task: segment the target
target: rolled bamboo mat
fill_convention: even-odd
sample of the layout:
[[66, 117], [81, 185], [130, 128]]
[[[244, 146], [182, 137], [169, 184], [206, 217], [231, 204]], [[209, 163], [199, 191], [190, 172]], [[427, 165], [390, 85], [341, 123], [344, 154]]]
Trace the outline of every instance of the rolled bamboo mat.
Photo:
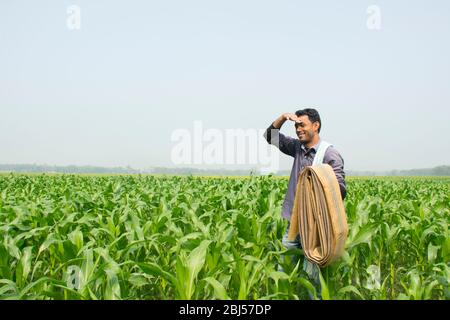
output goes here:
[[300, 234], [300, 240], [306, 258], [312, 262], [317, 264], [321, 267], [328, 265], [337, 259], [343, 253], [348, 233], [348, 225], [344, 206], [338, 182], [334, 172], [330, 165], [326, 164], [317, 165], [306, 167], [299, 175], [289, 231], [288, 235], [288, 239], [292, 241]]

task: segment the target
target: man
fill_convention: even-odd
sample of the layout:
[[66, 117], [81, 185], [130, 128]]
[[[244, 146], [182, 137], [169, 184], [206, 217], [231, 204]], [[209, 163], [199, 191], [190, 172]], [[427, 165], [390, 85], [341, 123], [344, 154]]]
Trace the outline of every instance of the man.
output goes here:
[[[280, 151], [294, 158], [287, 191], [282, 208], [282, 216], [289, 221], [290, 221], [291, 213], [293, 208], [298, 177], [301, 171], [307, 166], [311, 166], [319, 146], [322, 141], [319, 135], [322, 126], [319, 113], [314, 109], [307, 108], [303, 110], [298, 110], [295, 114], [289, 113], [285, 113], [275, 120], [266, 131], [264, 136], [269, 143], [278, 147]], [[323, 163], [329, 164], [333, 169], [338, 181], [341, 193], [342, 199], [346, 197], [346, 188], [343, 158], [333, 146], [329, 146], [326, 150], [323, 159]], [[280, 133], [280, 129], [286, 121], [294, 121], [296, 132], [298, 139], [286, 136]], [[282, 242], [286, 248], [301, 248], [299, 235], [294, 241], [288, 241], [289, 222]], [[305, 258], [304, 269], [314, 280], [318, 281], [318, 267], [308, 263]]]

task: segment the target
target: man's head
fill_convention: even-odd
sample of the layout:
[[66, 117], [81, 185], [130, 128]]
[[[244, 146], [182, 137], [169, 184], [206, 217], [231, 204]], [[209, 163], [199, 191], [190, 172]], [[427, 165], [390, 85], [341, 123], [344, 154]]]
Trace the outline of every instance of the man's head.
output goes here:
[[295, 124], [296, 132], [299, 139], [303, 144], [307, 144], [313, 141], [314, 137], [320, 133], [321, 127], [321, 121], [319, 113], [315, 109], [309, 108], [304, 109], [296, 111], [295, 114], [299, 118], [299, 122]]

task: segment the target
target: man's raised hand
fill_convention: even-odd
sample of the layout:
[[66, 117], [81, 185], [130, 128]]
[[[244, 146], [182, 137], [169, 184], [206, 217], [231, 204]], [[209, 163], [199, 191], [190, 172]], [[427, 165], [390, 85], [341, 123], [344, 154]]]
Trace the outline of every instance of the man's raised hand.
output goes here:
[[286, 121], [288, 120], [298, 123], [300, 121], [297, 115], [293, 113], [284, 113], [283, 115]]
[[296, 123], [299, 123], [300, 121], [298, 117], [293, 113], [284, 113], [273, 122], [273, 126], [278, 129], [287, 121], [292, 121]]

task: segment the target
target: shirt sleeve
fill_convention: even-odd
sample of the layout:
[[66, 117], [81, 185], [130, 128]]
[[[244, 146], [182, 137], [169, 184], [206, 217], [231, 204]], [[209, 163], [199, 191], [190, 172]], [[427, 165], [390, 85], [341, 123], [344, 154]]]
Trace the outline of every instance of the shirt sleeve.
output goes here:
[[295, 157], [296, 146], [297, 140], [291, 137], [286, 136], [280, 132], [280, 130], [276, 128], [271, 124], [267, 129], [264, 134], [264, 138], [266, 139], [269, 144], [276, 146], [279, 150], [285, 154], [290, 156]]
[[334, 148], [333, 147], [329, 147], [326, 153], [324, 158], [324, 162], [328, 164], [332, 167], [334, 171], [339, 184], [340, 189], [342, 198], [343, 200], [346, 196], [346, 187], [344, 167], [344, 161], [342, 157], [338, 151]]

